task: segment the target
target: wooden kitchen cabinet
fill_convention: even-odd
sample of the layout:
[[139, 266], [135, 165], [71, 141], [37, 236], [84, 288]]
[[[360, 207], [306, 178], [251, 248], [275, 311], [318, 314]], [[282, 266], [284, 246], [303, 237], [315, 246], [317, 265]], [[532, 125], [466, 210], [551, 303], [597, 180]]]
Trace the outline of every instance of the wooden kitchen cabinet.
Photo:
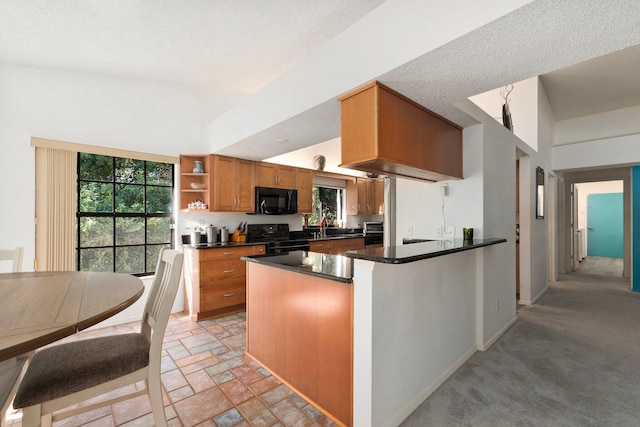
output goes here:
[[374, 180], [374, 214], [380, 215], [384, 215], [384, 178], [378, 178]]
[[313, 170], [298, 168], [296, 171], [296, 187], [298, 192], [297, 196], [298, 200], [298, 213], [311, 213], [312, 211], [313, 196], [312, 192], [313, 184]]
[[365, 249], [365, 241], [363, 237], [359, 237], [357, 238], [353, 238], [337, 239], [332, 241], [332, 246], [331, 253], [335, 255], [342, 255], [346, 252], [356, 250]]
[[314, 252], [338, 255], [342, 255], [346, 252], [352, 250], [365, 249], [365, 242], [363, 237], [359, 237], [357, 238], [331, 239], [314, 241], [310, 242], [310, 251]]
[[185, 246], [185, 297], [186, 309], [193, 320], [197, 321], [236, 311], [244, 310], [246, 301], [246, 266], [241, 257], [245, 256], [265, 254], [266, 249], [265, 245], [250, 245], [246, 246], [228, 246], [216, 248], [198, 249]]
[[355, 183], [348, 181], [346, 191], [347, 215], [362, 215], [366, 214], [373, 215], [380, 215], [384, 213], [383, 208], [384, 204], [383, 179], [357, 178]]
[[309, 243], [310, 248], [308, 249], [312, 252], [325, 253], [330, 254], [332, 245], [330, 240], [323, 240], [319, 241], [313, 241]]
[[358, 170], [391, 176], [397, 176], [414, 179], [434, 181], [462, 178], [462, 131], [460, 127], [439, 116], [413, 101], [378, 82], [374, 81], [340, 98], [341, 108], [341, 166]]
[[256, 174], [256, 186], [273, 188], [296, 189], [296, 168], [294, 167], [265, 162], [258, 162], [255, 164]]
[[252, 161], [214, 155], [213, 158], [213, 170], [214, 176], [212, 182], [213, 190], [213, 202], [212, 211], [225, 211], [254, 212], [255, 208], [254, 190], [255, 184], [255, 177], [254, 162]]
[[[207, 205], [207, 209], [203, 209], [200, 211], [210, 211], [211, 205], [211, 156], [207, 155], [180, 155], [180, 188], [179, 209], [184, 211], [188, 209], [190, 203], [200, 201]], [[196, 160], [201, 162], [204, 173], [193, 173]], [[199, 185], [203, 188], [194, 189], [191, 184]]]
[[372, 214], [376, 213], [374, 208], [375, 200], [374, 192], [375, 188], [373, 180], [365, 178], [357, 178], [358, 192], [358, 197], [359, 213], [366, 214]]
[[359, 214], [359, 201], [358, 186], [356, 181], [346, 180], [346, 205], [347, 215], [355, 215]]

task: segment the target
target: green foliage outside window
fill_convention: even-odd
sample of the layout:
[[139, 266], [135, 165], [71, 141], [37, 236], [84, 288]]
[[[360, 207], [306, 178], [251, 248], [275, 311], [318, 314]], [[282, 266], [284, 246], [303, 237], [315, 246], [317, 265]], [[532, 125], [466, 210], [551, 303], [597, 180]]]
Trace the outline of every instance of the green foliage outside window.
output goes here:
[[317, 186], [313, 186], [312, 193], [312, 208], [313, 212], [309, 215], [309, 225], [319, 225], [321, 219], [324, 213], [326, 217], [328, 224], [331, 225], [336, 221], [343, 218], [342, 207], [343, 206], [342, 199], [344, 190], [336, 188], [332, 188]]
[[174, 174], [172, 164], [83, 153], [78, 154], [78, 200], [77, 223], [78, 228], [77, 269], [83, 271], [112, 271], [136, 274], [151, 274], [155, 268], [158, 254], [161, 247], [172, 247], [171, 236]]

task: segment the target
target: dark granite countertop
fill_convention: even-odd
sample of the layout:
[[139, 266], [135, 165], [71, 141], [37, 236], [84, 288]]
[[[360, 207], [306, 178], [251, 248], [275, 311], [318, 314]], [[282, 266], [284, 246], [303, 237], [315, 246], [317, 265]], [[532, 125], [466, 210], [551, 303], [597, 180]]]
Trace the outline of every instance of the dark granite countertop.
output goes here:
[[[183, 246], [198, 249], [203, 249], [223, 247], [234, 246], [263, 245], [267, 244], [267, 242], [253, 242], [249, 243], [241, 242], [231, 242], [223, 243], [219, 242], [215, 243], [206, 243], [206, 240], [201, 240], [201, 243], [197, 245], [191, 245], [187, 240], [183, 239]], [[365, 236], [362, 234], [348, 234], [346, 235], [331, 235], [314, 238], [314, 237], [299, 238], [291, 239], [292, 240], [308, 241], [309, 242], [333, 240], [337, 240], [355, 238], [361, 238]]]
[[294, 251], [286, 254], [278, 255], [266, 255], [242, 257], [243, 260], [292, 271], [299, 273], [313, 275], [328, 279], [345, 283], [352, 283], [352, 267], [353, 261], [349, 258], [339, 255], [334, 255], [305, 251]]
[[183, 244], [183, 247], [197, 249], [206, 249], [226, 247], [237, 247], [244, 246], [263, 245], [267, 244], [264, 242], [257, 242], [247, 243], [243, 242], [239, 243], [235, 242], [220, 243], [222, 242], [212, 243], [204, 243], [204, 242], [197, 245]]
[[421, 260], [488, 246], [506, 242], [507, 240], [503, 238], [484, 238], [471, 241], [466, 241], [462, 239], [442, 240], [436, 240], [397, 246], [372, 248], [346, 252], [345, 256], [350, 258], [359, 259], [383, 263], [398, 264], [408, 263]]

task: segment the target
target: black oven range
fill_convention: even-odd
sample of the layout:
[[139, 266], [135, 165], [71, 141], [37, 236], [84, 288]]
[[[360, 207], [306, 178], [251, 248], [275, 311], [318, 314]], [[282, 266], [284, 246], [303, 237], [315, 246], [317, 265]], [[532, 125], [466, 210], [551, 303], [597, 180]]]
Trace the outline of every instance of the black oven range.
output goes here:
[[263, 242], [267, 244], [267, 254], [281, 254], [293, 251], [300, 250], [308, 251], [310, 247], [308, 240], [290, 240], [289, 224], [249, 224], [247, 227], [247, 243]]

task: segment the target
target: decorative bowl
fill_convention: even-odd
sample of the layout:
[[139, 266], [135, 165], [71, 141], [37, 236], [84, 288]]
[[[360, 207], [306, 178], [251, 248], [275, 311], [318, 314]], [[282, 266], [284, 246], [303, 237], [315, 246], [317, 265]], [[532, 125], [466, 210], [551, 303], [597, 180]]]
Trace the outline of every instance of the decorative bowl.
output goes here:
[[195, 183], [195, 182], [190, 184], [191, 188], [195, 190], [201, 190], [205, 188], [205, 184], [203, 183]]

